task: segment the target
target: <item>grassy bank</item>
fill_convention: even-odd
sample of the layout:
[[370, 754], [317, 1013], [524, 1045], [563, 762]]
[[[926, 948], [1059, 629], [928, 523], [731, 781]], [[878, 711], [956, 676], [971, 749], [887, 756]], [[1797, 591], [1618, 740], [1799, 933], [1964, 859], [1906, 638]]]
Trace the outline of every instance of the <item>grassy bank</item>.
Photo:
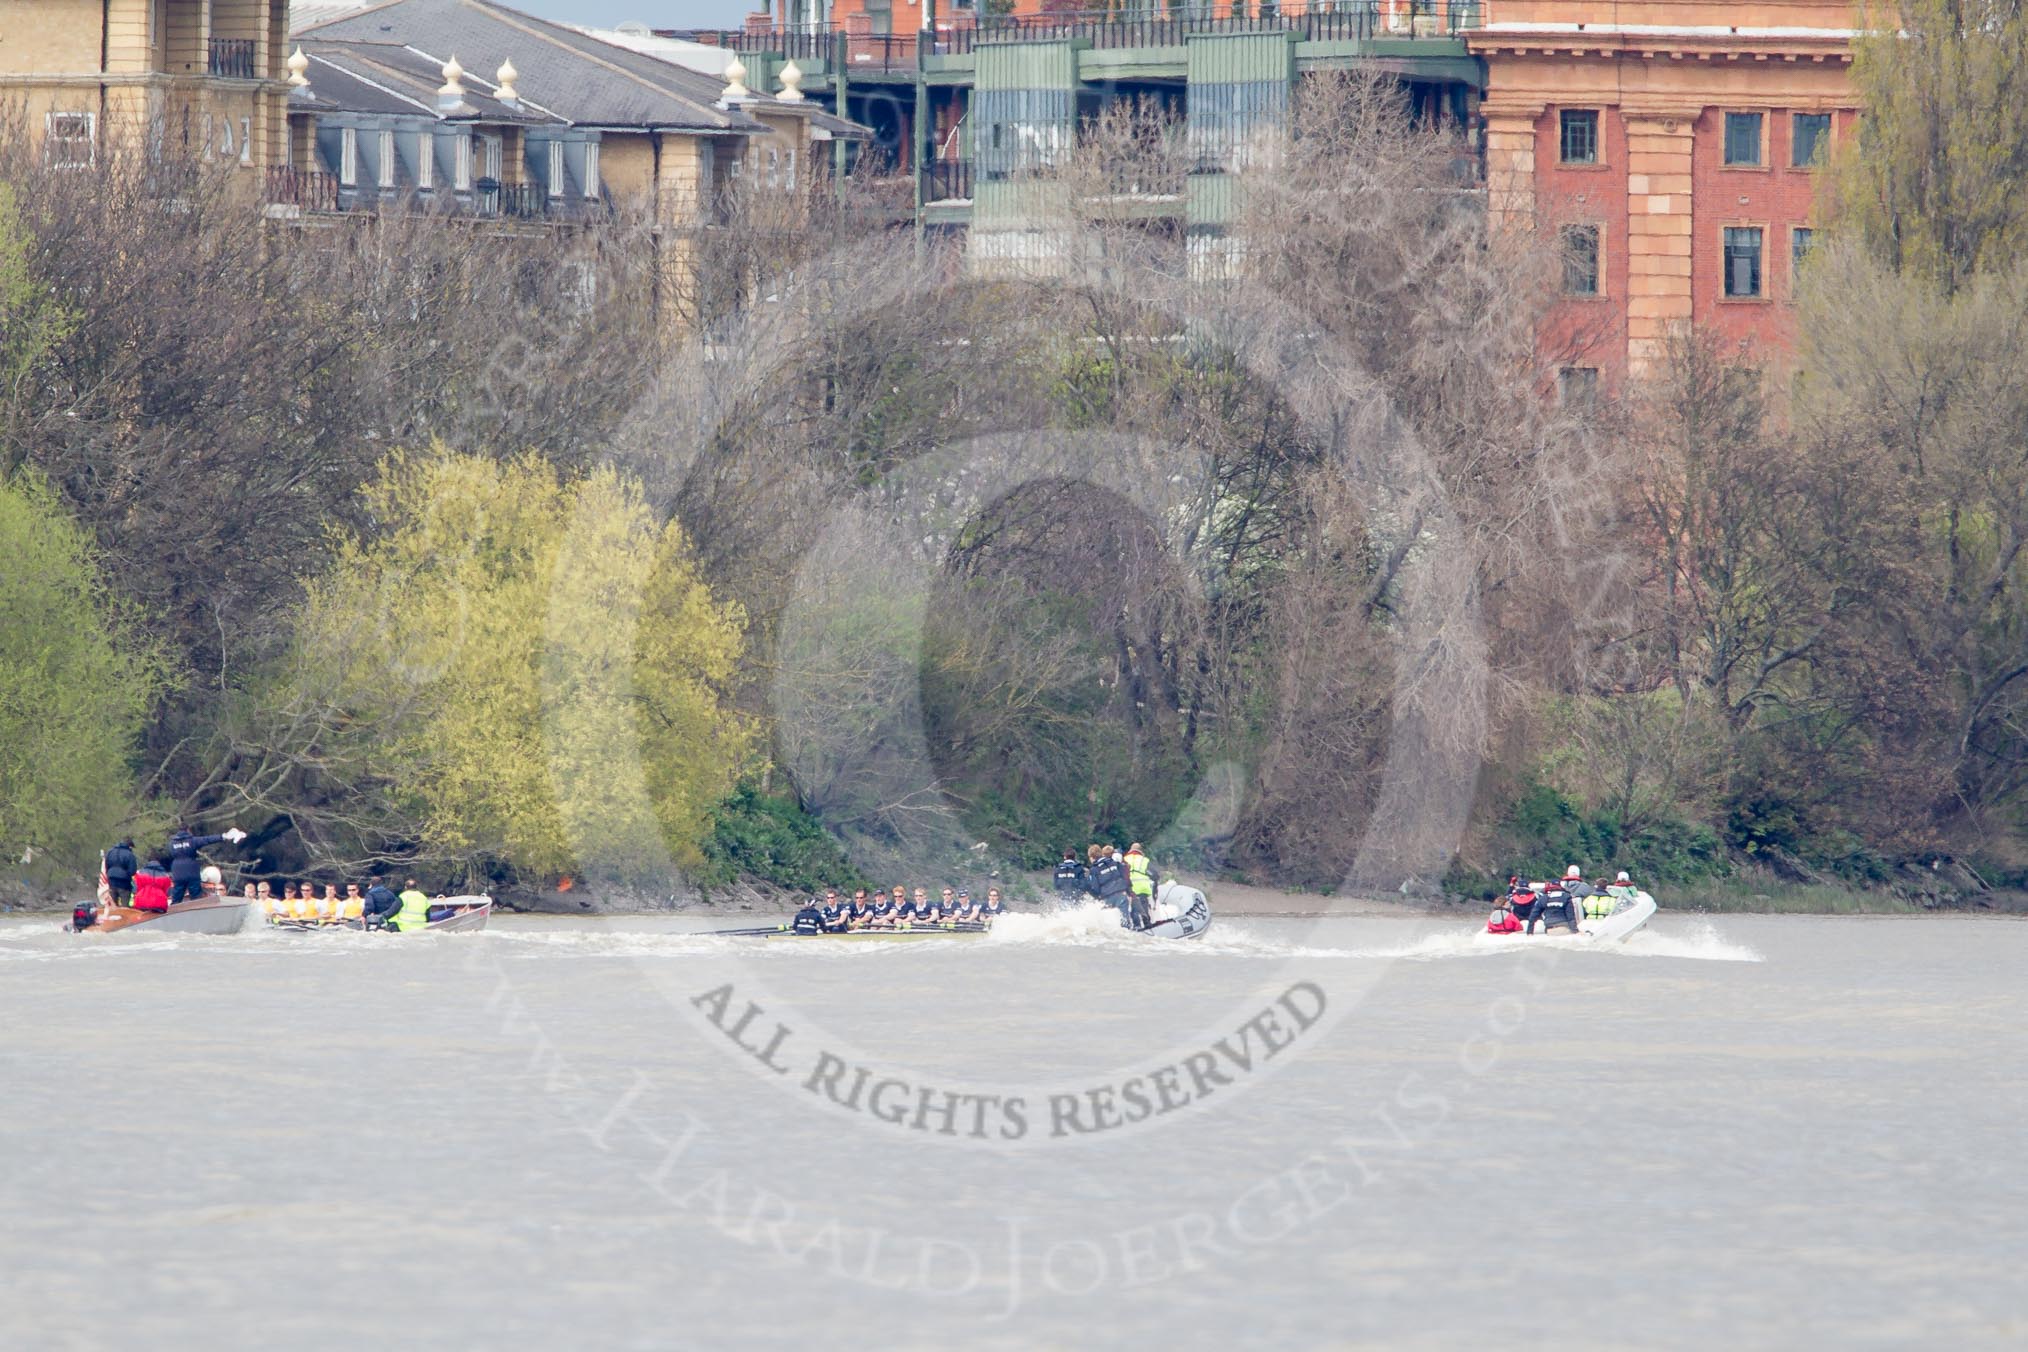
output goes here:
[[1770, 883], [1764, 879], [1733, 878], [1712, 880], [1658, 891], [1657, 899], [1666, 910], [1717, 913], [1787, 914], [1923, 914], [1926, 909], [1888, 892], [1857, 889], [1836, 885]]

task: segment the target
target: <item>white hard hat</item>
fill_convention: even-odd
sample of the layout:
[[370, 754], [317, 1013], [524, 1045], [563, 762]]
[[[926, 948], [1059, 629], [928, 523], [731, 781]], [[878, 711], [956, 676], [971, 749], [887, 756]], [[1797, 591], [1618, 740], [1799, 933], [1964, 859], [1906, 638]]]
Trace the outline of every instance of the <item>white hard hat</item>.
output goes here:
[[1564, 875], [1565, 879], [1572, 879], [1581, 878], [1581, 871], [1577, 865], [1572, 864], [1567, 866]]
[[1616, 881], [1623, 883], [1630, 882], [1630, 876], [1626, 870], [1619, 870], [1616, 876]]
[[200, 877], [203, 884], [222, 884], [222, 871], [216, 866], [205, 866], [201, 871]]

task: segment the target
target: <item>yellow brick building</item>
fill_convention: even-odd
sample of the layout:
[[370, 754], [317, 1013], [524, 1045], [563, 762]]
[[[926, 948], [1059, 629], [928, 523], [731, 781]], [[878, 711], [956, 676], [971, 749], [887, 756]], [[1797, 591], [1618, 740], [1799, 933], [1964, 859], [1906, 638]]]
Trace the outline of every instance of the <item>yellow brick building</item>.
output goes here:
[[287, 0], [4, 0], [0, 8], [0, 116], [19, 123], [47, 164], [89, 168], [111, 153], [185, 154], [236, 163], [255, 174], [282, 160], [287, 126], [285, 73]]

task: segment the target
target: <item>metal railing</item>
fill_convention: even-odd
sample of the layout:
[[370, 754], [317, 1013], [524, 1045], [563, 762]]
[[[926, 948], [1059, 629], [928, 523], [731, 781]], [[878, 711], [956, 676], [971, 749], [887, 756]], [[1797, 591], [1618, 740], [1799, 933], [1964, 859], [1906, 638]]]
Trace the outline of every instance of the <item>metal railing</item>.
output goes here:
[[248, 39], [210, 38], [207, 47], [207, 74], [213, 77], [251, 80], [257, 78], [255, 40]]
[[609, 199], [568, 195], [552, 197], [540, 183], [504, 184], [488, 179], [477, 180], [469, 192], [439, 188], [418, 191], [411, 184], [389, 189], [367, 184], [345, 187], [331, 173], [287, 167], [270, 167], [265, 174], [265, 201], [314, 213], [370, 213], [405, 211], [496, 219], [566, 221], [609, 217], [614, 209]]
[[935, 159], [930, 161], [924, 174], [923, 199], [925, 203], [970, 200], [973, 195], [973, 165], [969, 159]]
[[339, 186], [335, 175], [283, 166], [272, 166], [266, 171], [265, 198], [267, 203], [294, 206], [306, 211], [321, 212], [339, 211]]
[[1111, 10], [1079, 10], [1030, 15], [978, 16], [959, 11], [953, 23], [929, 33], [876, 34], [849, 31], [844, 27], [734, 30], [693, 34], [697, 39], [739, 51], [777, 53], [800, 60], [821, 60], [854, 71], [914, 71], [920, 55], [966, 54], [985, 44], [1080, 39], [1099, 49], [1180, 46], [1191, 35], [1286, 31], [1305, 41], [1365, 41], [1377, 38], [1450, 37], [1480, 26], [1484, 13], [1484, 0], [1295, 0], [1291, 3], [1255, 0], [1250, 4], [1159, 4]]

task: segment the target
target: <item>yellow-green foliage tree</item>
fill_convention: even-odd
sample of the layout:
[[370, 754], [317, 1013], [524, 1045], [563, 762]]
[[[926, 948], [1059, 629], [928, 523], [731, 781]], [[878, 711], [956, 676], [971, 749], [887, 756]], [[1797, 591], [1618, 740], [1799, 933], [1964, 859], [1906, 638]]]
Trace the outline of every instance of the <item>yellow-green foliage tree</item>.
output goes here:
[[1855, 44], [1853, 83], [1866, 111], [1856, 140], [1841, 156], [1832, 183], [1839, 228], [1862, 236], [1870, 250], [1888, 266], [1952, 293], [1976, 273], [2007, 265], [2028, 243], [2028, 14], [2016, 0], [1901, 0], [1865, 9], [1869, 34]]
[[161, 685], [161, 666], [101, 582], [89, 539], [45, 486], [24, 473], [0, 484], [0, 689], [0, 849], [8, 860], [28, 859], [30, 876], [51, 877], [96, 868], [96, 850], [108, 845], [130, 806], [134, 787], [131, 757], [149, 708]]
[[725, 696], [743, 646], [739, 608], [713, 600], [679, 526], [658, 524], [634, 483], [607, 469], [566, 481], [537, 456], [505, 462], [438, 451], [391, 459], [363, 496], [376, 533], [339, 540], [330, 572], [310, 588], [282, 701], [300, 769], [291, 790], [326, 799], [327, 847], [343, 829], [381, 848], [407, 839], [422, 857], [506, 865], [526, 875], [582, 874], [645, 882], [699, 863], [711, 809], [731, 788], [752, 736]]

